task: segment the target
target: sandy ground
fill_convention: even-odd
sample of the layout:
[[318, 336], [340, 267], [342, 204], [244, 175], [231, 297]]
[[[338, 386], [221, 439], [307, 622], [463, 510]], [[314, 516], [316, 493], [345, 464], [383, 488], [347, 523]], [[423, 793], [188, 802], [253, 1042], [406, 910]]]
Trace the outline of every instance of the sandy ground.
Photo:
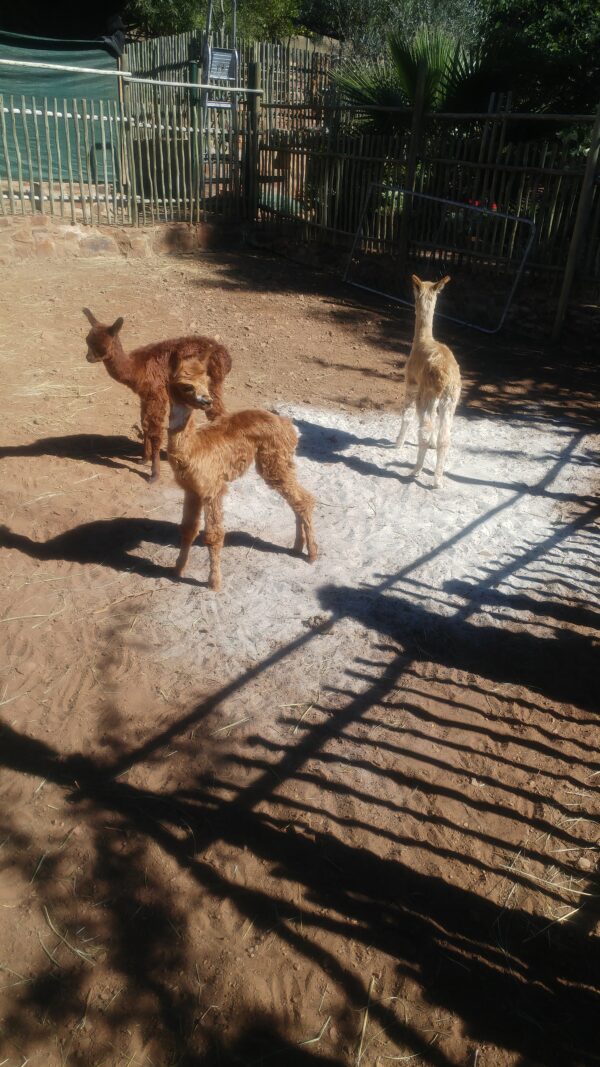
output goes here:
[[[2, 470], [0, 724], [0, 1049], [5, 1064], [72, 1065], [354, 1064], [421, 1063], [438, 1067], [596, 1064], [598, 1005], [598, 556], [593, 373], [569, 350], [559, 354], [457, 331], [449, 337], [465, 373], [445, 489], [431, 490], [431, 463], [416, 484], [408, 479], [415, 435], [400, 454], [392, 446], [411, 314], [361, 301], [332, 282], [265, 256], [214, 256], [201, 259], [85, 262], [17, 267], [4, 282]], [[125, 344], [196, 330], [220, 334], [235, 358], [229, 391], [232, 406], [271, 404], [296, 420], [300, 478], [316, 494], [320, 558], [313, 567], [290, 554], [294, 523], [286, 505], [252, 474], [230, 488], [221, 595], [208, 592], [206, 549], [195, 545], [185, 581], [171, 579], [181, 501], [164, 462], [160, 485], [148, 487], [132, 427], [138, 418], [135, 398], [84, 361], [85, 303], [101, 318], [126, 315]]]

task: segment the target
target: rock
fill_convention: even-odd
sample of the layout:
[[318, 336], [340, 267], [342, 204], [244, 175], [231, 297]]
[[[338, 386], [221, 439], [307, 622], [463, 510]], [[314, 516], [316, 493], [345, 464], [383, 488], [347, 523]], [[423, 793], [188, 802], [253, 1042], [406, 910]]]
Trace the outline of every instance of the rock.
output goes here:
[[127, 257], [136, 258], [146, 258], [151, 255], [151, 250], [145, 237], [134, 237], [129, 240], [129, 245], [126, 250]]
[[48, 237], [43, 237], [35, 241], [35, 255], [43, 257], [53, 256], [56, 252], [55, 242]]
[[31, 233], [29, 229], [25, 228], [21, 228], [14, 233], [13, 234], [13, 241], [14, 241], [20, 244], [28, 243], [29, 244], [33, 244], [33, 238]]
[[83, 238], [79, 241], [79, 249], [82, 256], [89, 257], [104, 255], [118, 255], [119, 251], [116, 241], [112, 238], [101, 236], [91, 236]]

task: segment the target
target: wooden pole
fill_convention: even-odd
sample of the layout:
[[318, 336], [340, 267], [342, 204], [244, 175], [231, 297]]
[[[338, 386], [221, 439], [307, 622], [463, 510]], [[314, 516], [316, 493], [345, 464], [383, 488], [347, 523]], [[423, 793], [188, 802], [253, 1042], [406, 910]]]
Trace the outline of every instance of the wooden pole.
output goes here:
[[[408, 147], [404, 187], [411, 192], [414, 192], [418, 156], [423, 132], [424, 120], [424, 106], [425, 86], [427, 71], [427, 64], [425, 59], [420, 59], [418, 66], [416, 90], [412, 117], [411, 132]], [[408, 263], [409, 237], [410, 222], [412, 211], [413, 197], [408, 195], [403, 201], [399, 241], [399, 264], [401, 272], [406, 272]]]
[[[246, 217], [251, 221], [255, 221], [258, 212], [259, 190], [259, 169], [260, 165], [259, 154], [260, 102], [260, 93], [252, 93], [247, 96], [247, 115], [248, 115], [245, 174], [246, 180]], [[248, 63], [248, 89], [261, 89], [261, 64], [253, 60]]]
[[590, 148], [584, 173], [577, 211], [572, 235], [568, 252], [563, 280], [555, 317], [552, 335], [552, 341], [558, 341], [563, 327], [584, 232], [588, 222], [600, 149], [600, 107], [599, 105], [591, 136]]
[[[130, 194], [129, 188], [131, 180], [128, 170], [128, 155], [126, 145], [126, 137], [132, 137], [132, 130], [125, 130], [125, 104], [130, 102], [130, 87], [125, 86], [125, 79], [118, 78], [118, 95], [120, 126], [119, 148], [120, 154], [121, 182], [121, 195], [123, 199], [125, 187]], [[128, 55], [126, 51], [118, 59], [118, 69], [124, 72], [129, 70]], [[119, 127], [117, 126], [115, 135], [119, 136]]]

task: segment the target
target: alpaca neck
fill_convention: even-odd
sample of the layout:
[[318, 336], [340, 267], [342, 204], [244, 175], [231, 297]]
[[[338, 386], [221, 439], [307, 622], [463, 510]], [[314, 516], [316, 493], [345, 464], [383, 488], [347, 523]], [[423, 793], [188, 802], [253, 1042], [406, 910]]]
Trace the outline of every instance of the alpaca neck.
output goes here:
[[126, 354], [118, 337], [113, 340], [110, 354], [104, 361], [108, 373], [116, 380], [123, 384], [133, 386], [135, 376], [132, 372], [132, 363], [131, 356]]
[[432, 328], [435, 304], [431, 304], [427, 309], [424, 309], [417, 304], [415, 308], [416, 316], [414, 338], [414, 344], [433, 340], [433, 335]]
[[183, 461], [190, 457], [194, 449], [193, 445], [200, 432], [194, 426], [191, 409], [185, 406], [172, 401], [170, 407], [168, 429], [168, 458]]

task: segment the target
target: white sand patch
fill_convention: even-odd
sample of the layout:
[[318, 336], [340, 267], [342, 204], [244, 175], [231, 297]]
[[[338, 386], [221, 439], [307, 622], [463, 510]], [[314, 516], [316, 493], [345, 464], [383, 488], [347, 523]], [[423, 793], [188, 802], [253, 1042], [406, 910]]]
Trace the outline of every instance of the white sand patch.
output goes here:
[[[517, 593], [546, 597], [569, 568], [569, 540], [552, 545], [578, 498], [588, 496], [590, 477], [590, 438], [549, 422], [456, 417], [444, 489], [432, 489], [433, 451], [418, 482], [408, 480], [416, 453], [414, 428], [402, 452], [393, 448], [399, 418], [377, 413], [362, 415], [283, 406], [278, 409], [293, 418], [299, 431], [298, 463], [300, 479], [318, 498], [314, 523], [321, 556], [312, 567], [290, 553], [295, 527], [293, 515], [285, 503], [252, 472], [232, 485], [227, 496], [225, 514], [229, 541], [223, 551], [223, 591], [218, 595], [196, 585], [174, 585], [168, 617], [169, 637], [161, 654], [168, 658], [193, 657], [195, 663], [221, 663], [226, 674], [266, 658], [279, 647], [307, 633], [319, 618], [336, 616], [337, 656], [356, 656], [369, 609], [355, 610], [357, 599], [374, 600], [380, 613], [388, 597], [392, 611], [414, 611], [416, 623], [423, 627], [429, 617], [455, 615], [500, 624], [504, 614], [532, 629], [537, 618], [525, 607], [508, 603]], [[187, 576], [204, 583], [208, 573], [207, 548], [196, 544], [191, 553]], [[319, 651], [305, 650], [307, 672], [332, 653], [333, 642], [318, 638]], [[180, 492], [169, 488], [164, 518], [180, 521]], [[158, 559], [172, 565], [175, 550], [163, 546]], [[555, 553], [559, 570], [553, 579], [547, 553]], [[542, 579], [535, 573], [544, 559]], [[547, 625], [538, 632], [549, 635]]]

